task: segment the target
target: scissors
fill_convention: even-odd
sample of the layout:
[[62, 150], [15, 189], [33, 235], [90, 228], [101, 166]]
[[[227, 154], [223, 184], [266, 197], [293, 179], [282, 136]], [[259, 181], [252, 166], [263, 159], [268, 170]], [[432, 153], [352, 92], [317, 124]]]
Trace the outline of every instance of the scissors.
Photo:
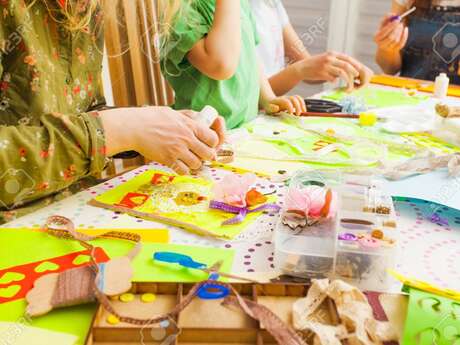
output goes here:
[[[205, 264], [196, 261], [191, 257], [186, 255], [173, 252], [155, 252], [153, 255], [153, 260], [167, 263], [176, 264], [186, 268], [200, 270], [209, 274], [208, 280], [217, 281], [221, 276], [228, 278], [246, 281], [254, 283], [256, 282], [249, 279], [228, 274], [220, 271], [223, 261], [219, 261], [210, 267]], [[226, 287], [216, 284], [206, 283], [197, 291], [197, 296], [202, 299], [208, 300], [212, 300], [224, 298], [230, 294], [230, 290]]]
[[318, 99], [305, 99], [306, 107], [307, 105], [307, 111], [309, 112], [326, 113], [338, 113], [342, 112], [342, 107], [338, 104], [334, 102], [326, 100]]

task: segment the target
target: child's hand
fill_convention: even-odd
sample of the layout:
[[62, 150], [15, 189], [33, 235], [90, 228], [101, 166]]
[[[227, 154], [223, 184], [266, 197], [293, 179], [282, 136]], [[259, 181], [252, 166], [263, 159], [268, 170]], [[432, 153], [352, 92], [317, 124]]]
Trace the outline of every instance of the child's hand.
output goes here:
[[266, 113], [271, 115], [280, 113], [281, 112], [287, 112], [291, 114], [297, 115], [299, 116], [307, 112], [306, 104], [304, 100], [301, 96], [295, 95], [297, 96], [287, 96], [275, 98], [268, 102], [266, 106], [264, 106]]
[[361, 87], [367, 85], [370, 81], [374, 73], [367, 67], [355, 59], [345, 54], [332, 52], [325, 53], [309, 57], [294, 64], [298, 71], [299, 76], [301, 80], [306, 80], [312, 82], [336, 82], [339, 78], [345, 81], [347, 85], [347, 91], [351, 91], [356, 87]]

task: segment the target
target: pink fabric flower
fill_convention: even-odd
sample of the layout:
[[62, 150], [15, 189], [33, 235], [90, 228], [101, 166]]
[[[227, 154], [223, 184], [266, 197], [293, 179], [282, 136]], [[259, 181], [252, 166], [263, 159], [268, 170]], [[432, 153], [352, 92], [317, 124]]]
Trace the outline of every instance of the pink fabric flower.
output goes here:
[[289, 211], [298, 211], [308, 217], [317, 218], [322, 217], [331, 218], [336, 214], [338, 206], [338, 199], [336, 193], [323, 187], [312, 185], [313, 186], [308, 186], [300, 190], [292, 188], [288, 191], [285, 202], [285, 208]]
[[253, 174], [246, 174], [242, 175], [232, 174], [228, 174], [219, 182], [215, 184], [213, 190], [214, 200], [238, 207], [247, 207], [246, 199], [246, 195], [250, 189], [252, 185], [256, 182], [256, 176]]

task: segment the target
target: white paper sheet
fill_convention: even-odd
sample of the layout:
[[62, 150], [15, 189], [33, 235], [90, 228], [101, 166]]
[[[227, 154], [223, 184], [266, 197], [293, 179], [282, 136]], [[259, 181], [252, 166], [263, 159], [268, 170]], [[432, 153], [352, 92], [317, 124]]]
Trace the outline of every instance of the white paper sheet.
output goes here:
[[[399, 181], [388, 181], [385, 186], [386, 192], [395, 197], [405, 197], [423, 200], [449, 207], [455, 209], [460, 210], [460, 177], [448, 177], [447, 170], [445, 169], [441, 169], [427, 174], [415, 176]], [[433, 209], [435, 210], [436, 206], [434, 204]]]

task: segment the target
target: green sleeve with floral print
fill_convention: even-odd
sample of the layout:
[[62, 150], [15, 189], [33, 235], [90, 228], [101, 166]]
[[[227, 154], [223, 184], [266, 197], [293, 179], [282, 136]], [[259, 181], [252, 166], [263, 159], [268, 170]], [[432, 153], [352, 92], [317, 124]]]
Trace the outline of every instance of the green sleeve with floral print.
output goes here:
[[0, 23], [0, 223], [9, 219], [5, 214], [22, 214], [18, 209], [32, 203], [37, 205], [37, 200], [63, 191], [87, 177], [101, 172], [106, 165], [105, 139], [102, 125], [98, 113], [92, 109], [104, 101], [101, 89], [102, 31], [97, 29], [97, 15], [87, 27], [78, 32], [71, 32], [60, 22], [53, 19], [43, 2], [39, 1], [30, 7], [24, 6], [18, 0], [5, 0], [0, 2], [0, 12], [2, 16]]

